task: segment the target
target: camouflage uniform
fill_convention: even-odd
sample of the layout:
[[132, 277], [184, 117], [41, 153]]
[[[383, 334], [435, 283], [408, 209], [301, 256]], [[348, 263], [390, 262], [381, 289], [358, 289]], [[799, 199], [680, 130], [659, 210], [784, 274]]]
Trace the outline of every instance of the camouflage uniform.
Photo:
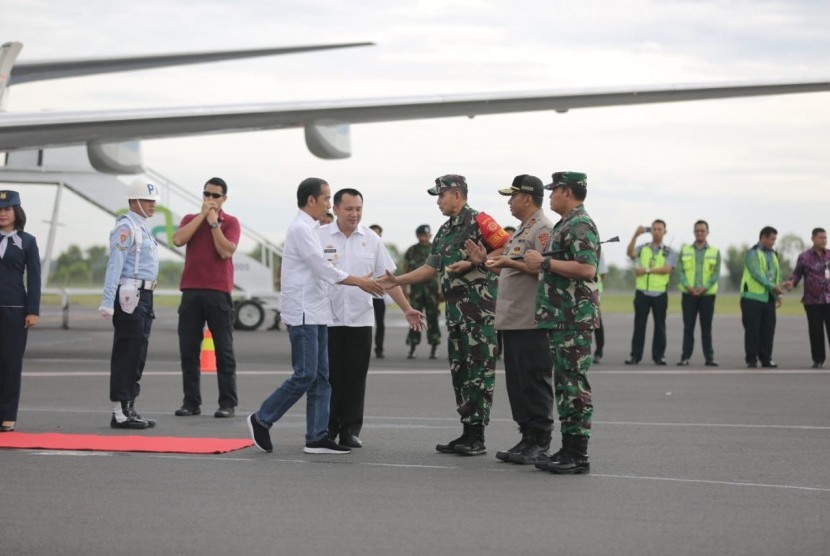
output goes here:
[[[440, 344], [441, 334], [438, 319], [439, 314], [438, 301], [438, 279], [436, 278], [425, 283], [409, 285], [409, 291], [410, 303], [413, 308], [426, 314], [427, 326], [427, 342], [434, 347]], [[408, 272], [422, 266], [427, 260], [431, 251], [431, 245], [424, 245], [417, 243], [407, 249], [404, 256], [404, 272]], [[414, 347], [421, 343], [421, 331], [410, 330], [406, 339], [406, 344]]]
[[450, 367], [458, 411], [463, 423], [473, 425], [488, 425], [495, 378], [495, 360], [494, 351], [496, 343], [494, 320], [496, 285], [492, 275], [479, 266], [462, 275], [447, 272], [446, 267], [458, 261], [467, 259], [464, 243], [468, 239], [482, 242], [482, 235], [476, 220], [477, 213], [466, 204], [459, 214], [450, 218], [437, 232], [426, 264], [434, 268], [440, 274], [441, 286], [444, 297], [448, 339]]
[[[596, 282], [566, 278], [547, 270], [547, 265], [543, 264], [537, 294], [537, 305], [536, 318], [538, 327], [550, 330], [550, 346], [554, 362], [554, 391], [563, 435], [590, 437], [593, 408], [590, 385], [587, 378], [587, 372], [593, 360], [591, 353], [592, 330], [599, 325], [599, 294]], [[574, 260], [597, 267], [599, 255], [598, 232], [595, 224], [581, 204], [555, 224], [546, 251], [562, 251], [552, 255], [553, 260]]]

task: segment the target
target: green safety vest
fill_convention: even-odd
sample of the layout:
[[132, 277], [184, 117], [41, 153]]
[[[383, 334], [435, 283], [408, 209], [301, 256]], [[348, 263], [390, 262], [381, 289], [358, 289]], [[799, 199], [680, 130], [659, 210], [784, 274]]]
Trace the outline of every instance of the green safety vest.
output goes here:
[[[680, 252], [680, 270], [686, 278], [688, 284], [694, 286], [695, 282], [696, 258], [696, 248], [692, 245], [683, 245]], [[702, 283], [705, 286], [711, 278], [717, 267], [718, 251], [716, 247], [710, 246], [706, 248], [704, 256]], [[715, 295], [719, 289], [717, 280], [714, 285], [706, 291], [704, 295]], [[686, 291], [682, 285], [678, 285], [681, 292], [686, 293]]]
[[[740, 289], [742, 297], [759, 301], [766, 302], [770, 299], [770, 293], [766, 286], [755, 279], [750, 273], [745, 264], [742, 277]], [[777, 285], [780, 281], [780, 266], [777, 254], [773, 251], [772, 255], [773, 267], [773, 275], [770, 279]], [[761, 272], [766, 276], [768, 273], [766, 258], [762, 249], [755, 249], [760, 265]]]
[[[635, 286], [637, 290], [657, 292], [666, 292], [671, 274], [641, 274], [636, 279]], [[640, 249], [639, 256], [640, 265], [644, 268], [657, 268], [665, 266], [667, 258], [668, 248], [664, 246], [660, 248], [655, 258], [650, 245], [645, 245]]]

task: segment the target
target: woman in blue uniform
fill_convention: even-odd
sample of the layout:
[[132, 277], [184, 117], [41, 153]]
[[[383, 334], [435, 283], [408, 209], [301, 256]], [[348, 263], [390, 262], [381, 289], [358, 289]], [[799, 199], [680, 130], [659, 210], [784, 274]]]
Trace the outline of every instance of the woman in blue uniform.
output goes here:
[[[0, 194], [0, 432], [12, 432], [15, 428], [21, 389], [22, 362], [27, 340], [27, 329], [38, 324], [41, 286], [40, 261], [38, 247], [34, 236], [23, 231], [26, 223], [26, 216], [20, 204], [20, 197], [16, 191], [2, 190]], [[24, 288], [24, 274], [27, 278]]]

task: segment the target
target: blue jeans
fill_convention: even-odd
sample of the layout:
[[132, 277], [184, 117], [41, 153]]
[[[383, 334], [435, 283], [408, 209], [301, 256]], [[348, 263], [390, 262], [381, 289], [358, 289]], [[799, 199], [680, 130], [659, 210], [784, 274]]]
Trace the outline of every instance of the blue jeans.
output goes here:
[[326, 436], [328, 432], [329, 410], [331, 394], [331, 387], [329, 382], [328, 343], [327, 325], [300, 325], [287, 327], [291, 344], [293, 374], [265, 400], [256, 415], [257, 420], [268, 429], [278, 420], [305, 394], [307, 403], [307, 425], [306, 442], [314, 442]]

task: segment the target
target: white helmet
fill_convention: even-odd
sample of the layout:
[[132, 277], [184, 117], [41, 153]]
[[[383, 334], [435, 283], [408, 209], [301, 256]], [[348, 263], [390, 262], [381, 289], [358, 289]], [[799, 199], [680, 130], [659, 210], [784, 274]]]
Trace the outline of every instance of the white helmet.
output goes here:
[[158, 186], [141, 179], [135, 179], [128, 187], [127, 198], [128, 200], [135, 199], [158, 201], [160, 198]]

